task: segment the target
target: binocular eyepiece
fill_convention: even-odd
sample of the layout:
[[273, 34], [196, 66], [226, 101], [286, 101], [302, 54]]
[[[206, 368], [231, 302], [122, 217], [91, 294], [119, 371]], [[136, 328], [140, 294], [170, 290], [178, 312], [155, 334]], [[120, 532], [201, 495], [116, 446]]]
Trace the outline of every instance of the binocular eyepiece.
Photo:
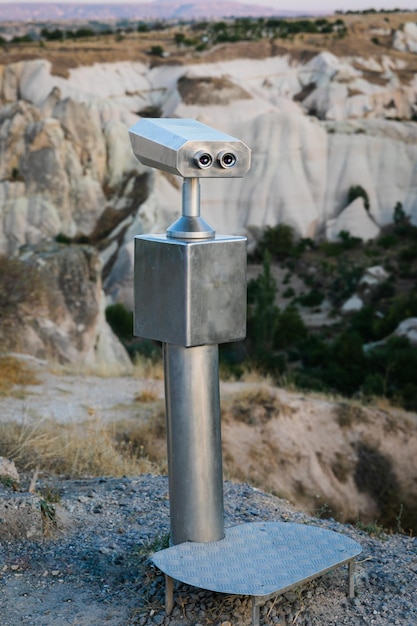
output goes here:
[[132, 147], [135, 155], [142, 163], [186, 178], [201, 177], [243, 177], [250, 168], [250, 161], [251, 151], [243, 142], [231, 136], [216, 130], [195, 120], [183, 119], [155, 119], [143, 118], [132, 127], [129, 131]]
[[[217, 162], [219, 166], [225, 169], [232, 168], [237, 164], [237, 156], [232, 152], [225, 151], [221, 151], [217, 156]], [[203, 169], [207, 169], [213, 165], [213, 156], [209, 153], [204, 151], [200, 151], [195, 154], [194, 158], [194, 162], [198, 168]]]
[[222, 151], [218, 156], [218, 161], [221, 167], [226, 168], [224, 169], [235, 167], [237, 163], [237, 157], [234, 153], [225, 151]]
[[194, 158], [194, 162], [198, 168], [202, 169], [206, 169], [212, 166], [213, 162], [213, 157], [208, 152], [200, 151], [195, 154]]

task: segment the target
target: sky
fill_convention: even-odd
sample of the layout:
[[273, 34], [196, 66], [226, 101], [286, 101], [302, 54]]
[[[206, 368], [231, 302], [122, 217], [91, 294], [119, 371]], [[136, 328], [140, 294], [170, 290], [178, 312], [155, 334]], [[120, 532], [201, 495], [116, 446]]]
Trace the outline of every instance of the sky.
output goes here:
[[[389, 9], [400, 8], [417, 10], [417, 0], [292, 0], [289, 4], [287, 0], [235, 0], [242, 3], [273, 7], [283, 9], [313, 11], [358, 10], [370, 8], [381, 9]], [[54, 3], [68, 2], [72, 3], [76, 2], [81, 4], [104, 3], [118, 4], [129, 3], [135, 3], [139, 4], [153, 0], [23, 0], [24, 2], [33, 3], [47, 2]], [[0, 4], [10, 3], [13, 0], [0, 0]]]

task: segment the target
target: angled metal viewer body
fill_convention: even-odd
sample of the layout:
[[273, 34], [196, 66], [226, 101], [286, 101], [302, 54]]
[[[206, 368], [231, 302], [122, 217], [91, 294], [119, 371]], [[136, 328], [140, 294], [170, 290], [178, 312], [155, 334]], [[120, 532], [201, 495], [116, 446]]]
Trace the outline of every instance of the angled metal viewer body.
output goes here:
[[155, 119], [143, 118], [132, 127], [129, 132], [133, 151], [136, 157], [144, 164], [185, 178], [200, 177], [214, 177], [218, 178], [229, 177], [243, 177], [250, 168], [251, 151], [245, 143], [231, 136], [192, 119]]

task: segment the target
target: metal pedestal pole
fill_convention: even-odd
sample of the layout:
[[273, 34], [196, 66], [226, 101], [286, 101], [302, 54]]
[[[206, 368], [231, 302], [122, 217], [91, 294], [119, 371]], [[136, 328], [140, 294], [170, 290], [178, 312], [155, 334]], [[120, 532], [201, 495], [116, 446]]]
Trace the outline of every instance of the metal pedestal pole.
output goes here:
[[169, 480], [171, 532], [171, 541], [173, 545], [188, 541], [199, 542], [212, 542], [224, 538], [224, 518], [219, 385], [218, 358], [218, 345], [209, 345], [186, 347], [165, 343], [163, 347], [164, 364]]

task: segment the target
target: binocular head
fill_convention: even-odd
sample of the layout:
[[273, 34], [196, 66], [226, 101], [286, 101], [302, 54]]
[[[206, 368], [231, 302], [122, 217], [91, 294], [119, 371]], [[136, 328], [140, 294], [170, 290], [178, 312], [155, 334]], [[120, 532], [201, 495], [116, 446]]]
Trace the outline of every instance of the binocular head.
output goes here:
[[233, 137], [192, 119], [155, 119], [143, 118], [134, 125], [129, 131], [130, 138], [134, 154], [143, 164], [186, 178], [202, 178], [243, 177], [250, 168], [251, 152], [246, 144]]

